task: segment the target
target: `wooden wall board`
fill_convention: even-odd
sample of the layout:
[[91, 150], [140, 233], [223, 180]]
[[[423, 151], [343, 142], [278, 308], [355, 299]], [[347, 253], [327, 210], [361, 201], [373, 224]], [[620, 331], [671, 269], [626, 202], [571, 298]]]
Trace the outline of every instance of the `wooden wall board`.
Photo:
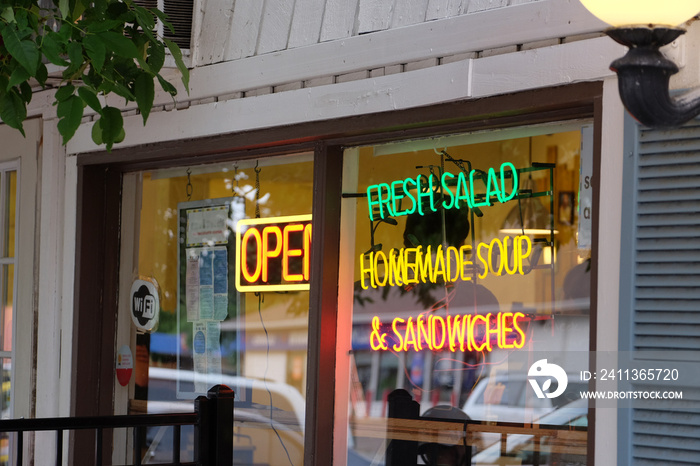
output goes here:
[[288, 47], [291, 48], [315, 44], [319, 41], [326, 0], [296, 0], [294, 7], [293, 17], [289, 36]]
[[257, 53], [262, 54], [284, 50], [287, 46], [291, 24], [294, 2], [287, 0], [265, 0], [258, 44]]

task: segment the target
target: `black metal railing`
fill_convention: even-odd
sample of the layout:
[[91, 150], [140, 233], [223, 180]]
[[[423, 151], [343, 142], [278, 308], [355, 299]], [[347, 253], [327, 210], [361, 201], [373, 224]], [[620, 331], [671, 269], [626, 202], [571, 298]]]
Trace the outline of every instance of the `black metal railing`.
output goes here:
[[[206, 397], [200, 396], [194, 402], [195, 412], [176, 414], [152, 414], [57, 418], [14, 419], [0, 421], [0, 433], [14, 433], [14, 455], [13, 466], [23, 466], [24, 432], [56, 431], [56, 441], [55, 462], [57, 466], [63, 464], [63, 437], [65, 431], [95, 430], [95, 443], [94, 466], [103, 466], [103, 433], [104, 429], [127, 428], [133, 429], [133, 451], [134, 465], [141, 466], [141, 451], [143, 435], [146, 428], [156, 426], [173, 426], [173, 434], [172, 465], [181, 465], [233, 464], [233, 391], [225, 385], [217, 385], [209, 390]], [[194, 426], [194, 462], [180, 462], [180, 435], [182, 426]]]

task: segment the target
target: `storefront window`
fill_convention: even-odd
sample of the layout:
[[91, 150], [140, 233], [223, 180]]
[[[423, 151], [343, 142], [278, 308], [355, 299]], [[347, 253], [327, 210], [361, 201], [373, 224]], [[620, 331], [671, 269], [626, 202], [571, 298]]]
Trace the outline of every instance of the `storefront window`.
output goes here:
[[[311, 153], [257, 160], [147, 172], [141, 173], [138, 239], [134, 277], [158, 285], [161, 311], [157, 328], [151, 332], [136, 330], [134, 393], [130, 401], [130, 411], [152, 413], [193, 411], [193, 400], [216, 384], [226, 384], [235, 391], [234, 464], [303, 464], [307, 366], [308, 304], [313, 158]], [[144, 462], [172, 461], [172, 436], [167, 428], [148, 430], [143, 455]], [[193, 432], [183, 428], [181, 450], [182, 461], [193, 461]]]
[[[582, 158], [590, 157], [590, 129], [573, 125], [436, 138], [346, 150], [340, 269], [353, 271], [340, 275], [339, 315], [352, 317], [352, 346], [349, 357], [340, 352], [339, 366], [347, 366], [348, 380], [337, 392], [347, 401], [347, 464], [471, 464], [515, 464], [586, 464], [585, 440], [576, 448], [548, 448], [546, 438], [527, 434], [532, 422], [563, 427], [586, 426], [587, 404], [565, 395], [583, 387], [570, 383], [564, 396], [538, 398], [526, 376], [514, 374], [509, 367], [518, 358], [532, 365], [542, 353], [586, 353], [589, 349], [590, 319], [590, 222], [583, 222], [580, 182]], [[505, 425], [521, 428], [509, 432], [492, 427]], [[345, 418], [342, 402], [335, 415]], [[447, 420], [445, 425], [426, 423], [436, 420]], [[467, 427], [463, 420], [482, 421]]]
[[[16, 261], [15, 252], [16, 222], [17, 190], [17, 173], [15, 164], [4, 164], [0, 169], [0, 213], [2, 233], [0, 244], [2, 251], [0, 258], [0, 281], [2, 285], [0, 289], [2, 304], [0, 311], [0, 362], [2, 370], [2, 387], [0, 391], [0, 415], [2, 419], [12, 418], [12, 371], [14, 352], [13, 336], [14, 332], [14, 318], [15, 265]], [[10, 450], [9, 446], [10, 434], [3, 433], [0, 437], [0, 465], [8, 464]]]

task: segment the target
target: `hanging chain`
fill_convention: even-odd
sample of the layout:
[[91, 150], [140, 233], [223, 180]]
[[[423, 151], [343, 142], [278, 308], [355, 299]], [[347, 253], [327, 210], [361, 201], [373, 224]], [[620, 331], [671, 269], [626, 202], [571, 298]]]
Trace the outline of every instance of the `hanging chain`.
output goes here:
[[231, 184], [231, 189], [233, 197], [237, 196], [237, 193], [236, 188], [239, 188], [238, 167], [237, 163], [234, 163], [234, 178]]
[[255, 180], [256, 199], [255, 208], [255, 216], [256, 218], [260, 218], [259, 198], [260, 198], [260, 180], [259, 176], [261, 169], [258, 168], [258, 161], [256, 161], [256, 165], [254, 169], [256, 175]]
[[191, 198], [193, 191], [193, 186], [191, 182], [191, 171], [189, 167], [186, 172], [187, 174], [187, 182], [186, 189], [187, 201], [191, 200]]

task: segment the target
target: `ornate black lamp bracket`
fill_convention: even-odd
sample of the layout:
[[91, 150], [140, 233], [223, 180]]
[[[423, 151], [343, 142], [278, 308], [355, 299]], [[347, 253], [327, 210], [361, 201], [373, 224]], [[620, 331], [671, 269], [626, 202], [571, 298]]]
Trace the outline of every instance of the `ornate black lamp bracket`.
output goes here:
[[653, 128], [670, 128], [679, 126], [700, 114], [700, 97], [697, 90], [675, 97], [670, 97], [669, 86], [670, 77], [679, 71], [677, 66], [660, 52], [660, 47], [671, 43], [686, 31], [681, 29], [671, 28], [617, 28], [608, 30], [607, 34], [617, 42], [628, 47], [629, 51], [625, 56], [611, 63], [611, 69], [617, 73], [621, 100], [631, 115], [644, 125]]

